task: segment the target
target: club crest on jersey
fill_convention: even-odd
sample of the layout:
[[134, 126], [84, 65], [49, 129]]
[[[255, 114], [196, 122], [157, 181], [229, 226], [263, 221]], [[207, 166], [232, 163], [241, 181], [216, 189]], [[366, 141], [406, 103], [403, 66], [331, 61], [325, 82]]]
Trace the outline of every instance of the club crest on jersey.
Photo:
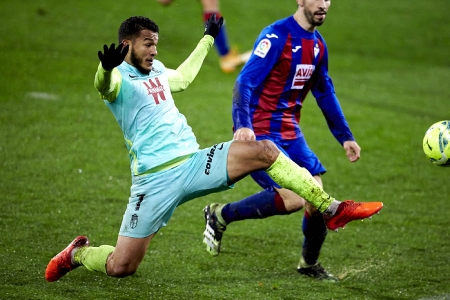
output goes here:
[[269, 39], [262, 39], [257, 46], [254, 51], [254, 54], [262, 58], [264, 58], [270, 49], [271, 47], [271, 43]]
[[143, 83], [146, 87], [147, 89], [148, 95], [152, 95], [156, 104], [159, 104], [160, 102], [159, 98], [164, 101], [166, 98], [164, 92], [164, 87], [160, 82], [158, 78], [159, 77], [154, 77], [155, 82], [150, 78], [149, 80], [148, 78], [148, 83], [144, 81]]
[[314, 50], [314, 57], [316, 58], [320, 51], [320, 49], [318, 45], [319, 44], [316, 44]]
[[311, 77], [315, 69], [315, 65], [305, 64], [300, 64], [296, 66], [296, 71], [292, 84], [292, 89], [303, 89], [304, 85]]

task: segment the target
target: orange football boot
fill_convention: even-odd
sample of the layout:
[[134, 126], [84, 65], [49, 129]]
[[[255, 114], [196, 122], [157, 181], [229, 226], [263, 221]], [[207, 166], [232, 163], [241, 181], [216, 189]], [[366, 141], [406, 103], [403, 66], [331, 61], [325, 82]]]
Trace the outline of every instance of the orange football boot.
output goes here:
[[337, 210], [334, 216], [328, 216], [324, 215], [325, 224], [329, 230], [336, 230], [341, 227], [344, 228], [346, 224], [352, 221], [357, 220], [368, 218], [377, 213], [383, 208], [383, 202], [355, 202], [351, 200], [342, 201]]
[[219, 62], [222, 72], [227, 73], [231, 73], [235, 71], [237, 67], [246, 63], [251, 55], [252, 51], [248, 51], [244, 53], [238, 53], [235, 49], [231, 49], [228, 54], [225, 55], [221, 57], [220, 58]]
[[47, 281], [51, 282], [55, 281], [59, 279], [67, 273], [72, 270], [78, 267], [79, 265], [73, 262], [73, 255], [74, 249], [83, 247], [90, 246], [90, 240], [85, 236], [78, 236], [63, 250], [51, 259], [46, 269], [45, 273], [45, 277]]

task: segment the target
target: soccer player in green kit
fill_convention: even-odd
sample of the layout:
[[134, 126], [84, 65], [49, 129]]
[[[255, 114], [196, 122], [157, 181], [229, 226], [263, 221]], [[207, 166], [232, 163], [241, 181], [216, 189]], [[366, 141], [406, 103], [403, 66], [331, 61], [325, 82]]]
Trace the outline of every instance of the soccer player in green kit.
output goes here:
[[200, 149], [195, 136], [185, 118], [176, 108], [172, 94], [186, 89], [196, 76], [222, 25], [224, 19], [213, 16], [206, 22], [204, 35], [190, 56], [175, 70], [166, 68], [160, 61], [156, 60], [159, 28], [153, 21], [145, 17], [132, 17], [124, 21], [119, 28], [119, 46], [105, 46], [98, 54], [100, 61], [95, 78], [95, 86], [107, 106], [111, 111], [122, 130], [129, 155], [132, 178], [131, 195], [122, 221], [116, 246], [104, 245], [93, 247], [86, 236], [78, 236], [63, 250], [50, 260], [45, 272], [45, 279], [51, 282], [59, 279], [68, 272], [80, 266], [116, 277], [125, 277], [135, 273], [143, 259], [151, 241], [160, 228], [166, 226], [176, 207], [190, 200], [212, 193], [227, 190], [254, 170], [265, 170], [280, 186], [290, 189], [315, 206], [326, 216], [329, 228], [343, 227], [350, 221], [366, 218], [378, 212], [384, 205], [380, 202], [340, 202], [328, 195], [315, 181], [307, 170], [298, 166], [281, 153], [271, 141], [230, 141], [216, 144], [208, 148]]

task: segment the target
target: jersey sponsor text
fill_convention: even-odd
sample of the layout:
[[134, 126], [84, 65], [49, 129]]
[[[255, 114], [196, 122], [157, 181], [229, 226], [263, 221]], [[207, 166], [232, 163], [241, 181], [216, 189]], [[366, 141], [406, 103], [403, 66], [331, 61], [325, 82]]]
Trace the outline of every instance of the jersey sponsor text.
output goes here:
[[148, 95], [152, 95], [156, 104], [158, 104], [160, 103], [159, 96], [163, 101], [167, 99], [166, 98], [164, 92], [164, 86], [162, 86], [158, 78], [158, 77], [153, 78], [155, 79], [156, 83], [150, 78], [148, 81], [148, 85], [144, 80], [143, 84], [146, 86], [148, 93]]
[[311, 77], [315, 69], [315, 65], [305, 64], [300, 64], [296, 66], [296, 71], [292, 84], [292, 89], [303, 89], [304, 85]]

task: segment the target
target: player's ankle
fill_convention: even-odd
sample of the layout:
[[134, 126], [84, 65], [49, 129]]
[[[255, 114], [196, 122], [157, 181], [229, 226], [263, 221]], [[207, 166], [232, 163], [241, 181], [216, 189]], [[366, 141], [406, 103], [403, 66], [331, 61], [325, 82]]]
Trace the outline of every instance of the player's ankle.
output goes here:
[[325, 210], [323, 214], [329, 216], [334, 216], [338, 208], [341, 203], [341, 202], [337, 200], [333, 200], [329, 207]]

